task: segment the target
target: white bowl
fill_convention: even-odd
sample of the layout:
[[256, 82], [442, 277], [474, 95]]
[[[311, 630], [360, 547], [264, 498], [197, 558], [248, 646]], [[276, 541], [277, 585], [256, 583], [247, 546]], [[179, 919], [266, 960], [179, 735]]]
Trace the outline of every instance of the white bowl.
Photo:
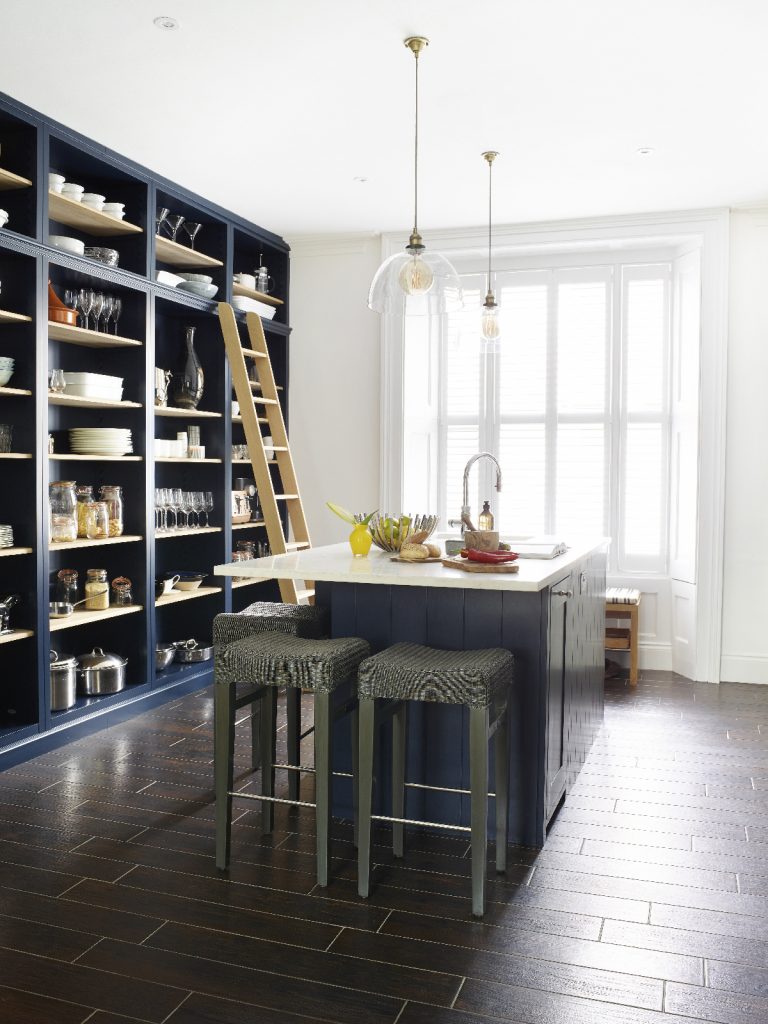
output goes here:
[[103, 206], [106, 200], [106, 196], [94, 193], [83, 193], [82, 198], [82, 202], [99, 203]]
[[267, 304], [251, 298], [243, 296], [233, 296], [232, 301], [233, 307], [244, 312], [255, 312], [263, 319], [271, 320], [274, 316], [276, 312], [276, 307]]
[[61, 190], [62, 194], [71, 199], [76, 201], [80, 201], [84, 192], [84, 187], [75, 183], [63, 182]]
[[184, 280], [190, 282], [195, 282], [208, 285], [212, 284], [213, 280], [212, 276], [190, 273], [180, 272], [178, 276]]
[[94, 384], [100, 387], [113, 388], [119, 388], [123, 386], [124, 378], [118, 376], [101, 374], [90, 372], [78, 372], [64, 371], [64, 379], [67, 384]]
[[156, 272], [156, 279], [158, 283], [162, 283], [170, 286], [175, 287], [183, 283], [184, 279], [180, 276], [164, 270], [161, 270]]
[[65, 176], [57, 173], [49, 173], [48, 177], [49, 179], [49, 190], [60, 193], [65, 180]]
[[5, 386], [9, 381], [13, 375], [13, 369], [0, 368], [0, 387]]
[[110, 210], [115, 212], [124, 210], [126, 204], [117, 202], [106, 202], [105, 200], [104, 206], [105, 210]]
[[56, 235], [48, 235], [48, 244], [54, 247], [82, 256], [84, 253], [85, 243], [73, 237]]
[[124, 204], [118, 203], [105, 203], [102, 208], [102, 212], [109, 216], [121, 220], [125, 217]]
[[77, 397], [97, 400], [118, 402], [122, 400], [123, 392], [123, 388], [115, 389], [100, 388], [94, 385], [85, 385], [67, 384], [64, 393], [73, 397]]
[[196, 295], [205, 299], [212, 299], [218, 291], [218, 286], [211, 284], [204, 284], [200, 282], [192, 281], [182, 281], [177, 289]]
[[7, 223], [9, 219], [9, 215], [7, 211], [0, 209], [0, 228], [4, 227]]

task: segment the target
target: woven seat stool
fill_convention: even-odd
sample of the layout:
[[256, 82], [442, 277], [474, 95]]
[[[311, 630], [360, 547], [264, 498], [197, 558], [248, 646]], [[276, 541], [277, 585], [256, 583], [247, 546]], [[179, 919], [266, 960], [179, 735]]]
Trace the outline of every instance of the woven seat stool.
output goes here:
[[[273, 602], [255, 602], [238, 613], [223, 613], [215, 616], [213, 635], [216, 661], [227, 645], [257, 633], [269, 631], [282, 632], [309, 638], [325, 638], [328, 634], [328, 618], [326, 610], [320, 607]], [[290, 763], [298, 763], [301, 740], [312, 730], [301, 733], [301, 690], [289, 688], [286, 692], [286, 716], [287, 758]], [[231, 714], [243, 707], [251, 706], [252, 767], [256, 771], [261, 765], [260, 741], [261, 692], [252, 689], [237, 699], [232, 682], [230, 698]], [[291, 773], [289, 780], [289, 795], [294, 799], [299, 799], [300, 773]], [[252, 680], [242, 679], [238, 683], [249, 684]]]
[[[508, 691], [514, 676], [514, 659], [509, 651], [498, 649], [459, 651], [439, 650], [411, 643], [398, 643], [361, 663], [358, 674], [359, 726], [358, 785], [358, 893], [365, 898], [370, 893], [371, 821], [387, 821], [393, 824], [393, 853], [402, 858], [404, 851], [404, 825], [409, 824], [471, 832], [473, 915], [484, 915], [488, 811], [489, 741], [495, 739], [495, 795], [496, 817], [496, 870], [506, 871], [508, 832]], [[405, 818], [405, 795], [407, 788], [421, 788], [419, 784], [406, 782], [407, 708], [410, 701], [435, 702], [469, 707], [470, 790], [449, 790], [470, 794], [471, 827], [420, 821]], [[372, 814], [377, 704], [388, 700], [387, 712], [392, 714], [392, 782], [393, 804], [391, 816]]]
[[[334, 704], [334, 694], [344, 683], [353, 680], [360, 662], [370, 654], [368, 643], [357, 638], [314, 639], [274, 631], [254, 634], [226, 645], [216, 657], [215, 775], [216, 781], [216, 864], [223, 871], [229, 866], [231, 844], [232, 798], [262, 801], [262, 829], [268, 834], [273, 828], [275, 803], [315, 808], [316, 828], [317, 884], [326, 887], [328, 878], [330, 822], [332, 803], [332, 743], [334, 722], [349, 712], [352, 717], [353, 751], [357, 744], [357, 703], [355, 695]], [[238, 681], [248, 679], [256, 688], [252, 694], [261, 701], [261, 794], [234, 792], [234, 708], [243, 698], [232, 700], [233, 688]], [[314, 698], [314, 767], [305, 767], [298, 763], [276, 764], [276, 692], [279, 687], [313, 692]], [[293, 798], [283, 799], [275, 796], [275, 768], [288, 769], [291, 778], [304, 771], [315, 774], [315, 802]]]

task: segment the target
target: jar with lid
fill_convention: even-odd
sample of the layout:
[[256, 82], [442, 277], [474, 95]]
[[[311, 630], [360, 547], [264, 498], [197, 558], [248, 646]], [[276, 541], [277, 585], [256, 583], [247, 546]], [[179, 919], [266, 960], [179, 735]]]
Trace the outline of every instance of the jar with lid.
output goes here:
[[88, 569], [86, 573], [85, 592], [86, 599], [85, 608], [89, 610], [104, 610], [109, 608], [109, 589], [108, 578], [106, 569]]
[[57, 572], [56, 597], [57, 601], [75, 604], [78, 599], [79, 575], [77, 570], [63, 568]]
[[131, 580], [126, 577], [117, 577], [112, 582], [112, 601], [114, 605], [125, 607], [133, 604]]
[[83, 538], [87, 537], [86, 522], [87, 504], [94, 501], [93, 492], [93, 487], [88, 485], [77, 485], [75, 489], [77, 504], [76, 508], [78, 537]]
[[238, 540], [235, 545], [236, 551], [241, 552], [245, 559], [252, 559], [256, 557], [256, 546], [255, 542], [246, 540]]
[[56, 481], [49, 484], [50, 537], [52, 543], [76, 541], [77, 537], [77, 525], [75, 481]]
[[107, 504], [108, 514], [108, 537], [118, 537], [122, 535], [124, 528], [123, 505], [122, 487], [117, 485], [102, 485], [99, 492], [101, 500]]
[[109, 517], [107, 503], [102, 501], [93, 501], [85, 503], [85, 519], [86, 537], [89, 539], [107, 539], [109, 535]]

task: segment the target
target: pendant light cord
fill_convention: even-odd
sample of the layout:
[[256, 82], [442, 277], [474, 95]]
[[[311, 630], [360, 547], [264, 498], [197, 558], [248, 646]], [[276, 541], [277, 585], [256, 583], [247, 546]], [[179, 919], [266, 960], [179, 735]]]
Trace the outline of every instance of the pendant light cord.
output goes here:
[[415, 57], [415, 123], [414, 146], [414, 223], [413, 234], [418, 236], [418, 158], [419, 136], [419, 53], [417, 50], [414, 55]]
[[488, 214], [488, 274], [487, 291], [491, 293], [491, 265], [492, 243], [492, 167], [493, 165], [492, 160], [488, 160], [489, 172], [489, 185]]

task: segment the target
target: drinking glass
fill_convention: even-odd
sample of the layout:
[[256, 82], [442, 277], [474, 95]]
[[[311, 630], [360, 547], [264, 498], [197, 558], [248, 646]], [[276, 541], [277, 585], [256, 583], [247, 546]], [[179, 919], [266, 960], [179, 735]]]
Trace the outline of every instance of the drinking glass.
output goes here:
[[98, 332], [100, 329], [99, 324], [104, 304], [104, 294], [100, 292], [93, 292], [93, 302], [91, 312], [94, 322], [94, 330]]
[[170, 212], [168, 208], [157, 208], [156, 213], [156, 234], [160, 234], [160, 229], [166, 220]]
[[163, 528], [161, 526], [162, 516], [162, 489], [155, 487], [154, 497], [155, 532]]
[[184, 222], [185, 218], [183, 216], [171, 214], [166, 219], [166, 223], [170, 229], [171, 232], [170, 237], [172, 241], [176, 242], [176, 237], [179, 230]]
[[183, 225], [184, 230], [190, 239], [190, 248], [194, 250], [194, 244], [196, 236], [203, 225], [201, 223], [185, 221]]
[[93, 291], [86, 289], [79, 289], [77, 296], [77, 309], [79, 310], [82, 321], [80, 326], [87, 330], [89, 327], [89, 318], [93, 301]]
[[206, 527], [210, 525], [209, 520], [209, 514], [213, 511], [214, 505], [214, 498], [212, 492], [204, 492], [203, 498], [204, 498], [203, 514], [205, 515], [205, 525]]
[[197, 517], [195, 496], [194, 492], [184, 492], [184, 505], [187, 522], [187, 526], [190, 528], [194, 528], [200, 525]]
[[[200, 517], [205, 513], [206, 505], [205, 492], [194, 492], [194, 508], [199, 527], [203, 525], [200, 520]], [[205, 525], [208, 525], [207, 520]]]
[[61, 369], [51, 369], [49, 377], [49, 390], [55, 394], [60, 394], [66, 389], [66, 382], [64, 376], [64, 371]]
[[102, 324], [101, 330], [105, 333], [108, 333], [108, 325], [114, 309], [115, 298], [109, 295], [105, 296], [101, 312]]
[[[163, 488], [163, 500], [165, 515], [165, 520], [166, 524], [164, 528], [168, 530], [176, 529], [178, 525], [178, 515], [174, 505], [173, 492], [171, 488]], [[171, 512], [174, 517], [174, 522], [172, 526], [168, 523], [168, 516]]]
[[0, 424], [0, 452], [5, 453], [10, 453], [12, 450], [13, 424]]
[[115, 336], [118, 333], [117, 328], [118, 321], [121, 315], [122, 309], [122, 300], [119, 298], [114, 298], [112, 317], [113, 328], [112, 332]]
[[77, 309], [77, 300], [78, 292], [74, 289], [66, 289], [64, 293], [64, 299], [65, 305], [74, 310]]
[[[180, 521], [181, 514], [185, 514], [185, 507], [184, 492], [180, 489], [171, 489], [171, 495], [172, 509], [174, 513], [176, 522], [176, 529], [183, 528]], [[187, 526], [186, 514], [184, 526]]]

